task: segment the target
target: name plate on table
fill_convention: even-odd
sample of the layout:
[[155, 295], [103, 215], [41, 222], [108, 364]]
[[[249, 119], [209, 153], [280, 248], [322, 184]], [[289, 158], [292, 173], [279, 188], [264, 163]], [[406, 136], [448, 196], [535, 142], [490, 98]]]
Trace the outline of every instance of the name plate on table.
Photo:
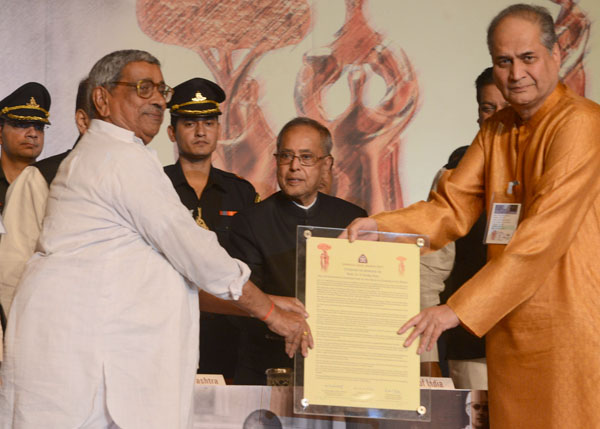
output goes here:
[[456, 390], [452, 379], [444, 377], [420, 377], [420, 389], [429, 389], [450, 390]]
[[195, 382], [199, 385], [215, 385], [213, 386], [222, 385], [226, 385], [223, 375], [219, 374], [196, 374]]
[[337, 238], [343, 230], [299, 225], [297, 239], [297, 297], [306, 305], [315, 346], [306, 359], [296, 356], [295, 382], [301, 397], [294, 399], [295, 411], [299, 413], [370, 417], [428, 421], [429, 394], [420, 390], [420, 364], [416, 340], [408, 349], [402, 346], [408, 334], [397, 335], [397, 331], [404, 322], [419, 312], [420, 252], [427, 246], [428, 240], [425, 236], [370, 232], [361, 235], [352, 244], [346, 239]]

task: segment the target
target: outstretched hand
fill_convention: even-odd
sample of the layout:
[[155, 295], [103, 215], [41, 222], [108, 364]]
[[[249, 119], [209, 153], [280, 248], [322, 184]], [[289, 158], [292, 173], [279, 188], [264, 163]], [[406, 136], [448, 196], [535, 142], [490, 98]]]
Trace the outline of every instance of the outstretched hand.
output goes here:
[[294, 297], [290, 297], [274, 295], [268, 295], [268, 296], [274, 303], [280, 309], [296, 313], [303, 315], [304, 318], [308, 318], [309, 316], [302, 302], [298, 299]]
[[447, 305], [440, 305], [426, 308], [409, 320], [398, 330], [397, 334], [402, 334], [412, 327], [415, 327], [404, 343], [404, 347], [408, 347], [413, 343], [416, 338], [421, 337], [417, 353], [420, 354], [426, 350], [430, 352], [443, 331], [453, 328], [459, 325], [460, 321], [455, 312]]
[[[348, 225], [347, 229], [340, 234], [339, 238], [347, 238], [351, 242], [355, 241], [359, 235], [359, 231], [377, 231], [378, 229], [376, 221], [374, 219], [366, 217], [367, 218], [358, 218], [356, 219]], [[360, 237], [363, 238], [376, 240], [376, 237]]]
[[303, 357], [308, 357], [308, 348], [313, 349], [314, 343], [310, 328], [305, 319], [304, 315], [280, 309], [278, 306], [275, 306], [271, 314], [265, 322], [270, 330], [284, 337], [285, 341], [285, 352], [291, 359], [299, 348]]
[[[314, 344], [310, 328], [306, 321], [307, 314], [303, 306], [298, 300], [290, 299], [281, 299], [270, 297], [265, 294], [249, 280], [244, 284], [241, 295], [234, 304], [239, 307], [249, 314], [265, 322], [268, 328], [272, 331], [284, 337], [286, 354], [291, 358], [300, 347], [303, 356], [307, 357], [309, 348], [313, 348]], [[289, 308], [291, 311], [284, 310], [281, 306]]]

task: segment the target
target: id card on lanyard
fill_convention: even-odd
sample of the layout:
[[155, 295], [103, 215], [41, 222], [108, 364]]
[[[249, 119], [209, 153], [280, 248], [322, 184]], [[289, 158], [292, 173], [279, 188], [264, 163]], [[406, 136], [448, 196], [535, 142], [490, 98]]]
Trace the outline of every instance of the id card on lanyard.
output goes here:
[[521, 212], [521, 203], [514, 201], [509, 201], [514, 199], [513, 187], [519, 185], [518, 181], [509, 182], [505, 196], [501, 196], [496, 193], [492, 194], [492, 199], [489, 211], [484, 244], [508, 244], [518, 226]]

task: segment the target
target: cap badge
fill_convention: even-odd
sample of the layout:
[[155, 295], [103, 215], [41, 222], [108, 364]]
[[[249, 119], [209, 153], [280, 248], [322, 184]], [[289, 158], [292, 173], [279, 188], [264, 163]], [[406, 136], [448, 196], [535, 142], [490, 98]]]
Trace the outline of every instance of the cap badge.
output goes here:
[[38, 108], [40, 107], [37, 103], [34, 97], [32, 96], [30, 99], [29, 103], [27, 103], [28, 108], [29, 107], [33, 107]]
[[200, 91], [196, 92], [195, 97], [190, 100], [197, 102], [201, 102], [207, 100], [207, 98], [202, 95]]

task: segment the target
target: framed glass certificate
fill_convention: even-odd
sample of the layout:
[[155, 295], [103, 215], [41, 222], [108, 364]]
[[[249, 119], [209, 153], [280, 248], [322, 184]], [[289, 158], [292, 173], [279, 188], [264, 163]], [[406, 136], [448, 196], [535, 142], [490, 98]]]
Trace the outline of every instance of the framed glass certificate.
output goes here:
[[306, 305], [315, 346], [306, 359], [297, 355], [295, 363], [294, 411], [298, 413], [426, 421], [430, 421], [430, 391], [420, 390], [420, 360], [416, 353], [418, 340], [408, 348], [402, 346], [408, 334], [399, 336], [396, 332], [405, 321], [419, 312], [419, 295], [420, 253], [429, 246], [427, 237], [419, 235], [372, 232], [363, 232], [352, 244], [346, 239], [337, 238], [344, 230], [339, 229], [299, 226], [297, 235], [296, 296]]

